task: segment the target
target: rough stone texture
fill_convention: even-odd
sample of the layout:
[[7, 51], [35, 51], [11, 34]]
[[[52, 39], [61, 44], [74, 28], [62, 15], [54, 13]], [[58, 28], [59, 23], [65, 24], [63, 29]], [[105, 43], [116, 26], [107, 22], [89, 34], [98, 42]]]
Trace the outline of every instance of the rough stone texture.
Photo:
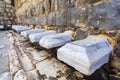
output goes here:
[[91, 8], [91, 11], [89, 16], [89, 20], [90, 22], [89, 23], [94, 26], [100, 28], [102, 28], [108, 30], [114, 30], [112, 29], [116, 30], [120, 29], [119, 24], [120, 26], [120, 7], [119, 9], [120, 5], [119, 0], [113, 0], [110, 2], [108, 2], [104, 4], [99, 4], [93, 5], [95, 6]]
[[0, 24], [6, 25], [10, 25], [15, 23], [15, 10], [13, 6], [11, 4], [11, 0], [1, 0], [0, 3]]
[[13, 80], [27, 80], [27, 78], [24, 71], [23, 70], [19, 70], [15, 75]]

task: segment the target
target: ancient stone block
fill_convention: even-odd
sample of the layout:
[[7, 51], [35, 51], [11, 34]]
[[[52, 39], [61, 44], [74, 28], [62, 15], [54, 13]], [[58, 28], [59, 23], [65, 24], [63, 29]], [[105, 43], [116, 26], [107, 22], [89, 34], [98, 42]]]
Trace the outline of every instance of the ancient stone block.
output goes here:
[[29, 30], [21, 32], [21, 35], [27, 38], [28, 38], [29, 35], [32, 34], [44, 32], [44, 29], [31, 29], [33, 30]]
[[55, 25], [56, 20], [55, 22], [56, 18], [55, 20], [55, 13], [51, 12], [53, 13], [49, 13], [47, 19], [48, 26], [49, 25]]
[[29, 38], [31, 42], [39, 42], [40, 39], [44, 36], [49, 35], [56, 34], [56, 31], [52, 30], [50, 31], [48, 31], [40, 33], [33, 34], [29, 35]]
[[120, 10], [119, 6], [120, 8], [119, 0], [113, 0], [111, 1], [106, 3], [102, 3], [94, 5], [95, 6], [90, 9], [92, 10], [88, 9], [90, 10], [89, 15], [89, 21], [90, 25], [92, 25], [98, 28], [102, 28], [106, 30], [114, 30], [112, 29], [116, 30], [120, 29], [119, 24], [120, 26], [119, 20], [120, 22], [120, 14], [119, 16], [120, 11], [118, 10]]
[[62, 12], [56, 12], [56, 25], [59, 26], [63, 26], [67, 25], [66, 19], [66, 15], [64, 11], [60, 11]]
[[14, 79], [15, 80], [27, 80], [27, 77], [24, 71], [25, 70], [20, 70], [15, 74]]
[[72, 39], [71, 33], [65, 32], [64, 33], [60, 33], [46, 36], [41, 39], [39, 43], [41, 46], [48, 49], [61, 46], [71, 41]]
[[18, 32], [27, 31], [25, 30], [29, 30], [32, 29], [24, 26], [17, 25], [13, 25], [12, 28], [13, 29]]
[[79, 20], [80, 22], [80, 17], [81, 15], [84, 11], [85, 10], [79, 7], [72, 7], [74, 8], [69, 8], [66, 15], [67, 15], [67, 24], [73, 26], [77, 26], [77, 28], [80, 24]]
[[109, 43], [106, 38], [104, 38], [97, 36], [90, 36], [86, 38], [87, 39], [77, 41], [70, 43], [67, 44], [59, 49], [58, 48], [57, 55], [58, 59], [66, 63], [82, 73], [86, 75], [90, 75], [98, 69], [104, 64], [108, 62], [109, 60], [109, 56], [111, 52], [113, 49], [113, 48]]

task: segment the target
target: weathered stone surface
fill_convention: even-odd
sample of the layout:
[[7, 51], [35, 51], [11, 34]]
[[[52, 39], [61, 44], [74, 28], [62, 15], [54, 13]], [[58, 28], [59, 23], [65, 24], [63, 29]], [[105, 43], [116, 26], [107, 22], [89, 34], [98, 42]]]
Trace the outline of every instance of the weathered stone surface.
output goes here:
[[72, 38], [72, 37], [71, 33], [67, 32], [63, 32], [65, 33], [61, 33], [50, 35], [48, 35], [42, 38], [39, 42], [39, 44], [43, 47], [48, 49], [58, 47], [63, 45], [69, 42], [71, 42]]
[[1, 31], [0, 34], [0, 73], [2, 73], [8, 71], [9, 71], [9, 59], [8, 61], [9, 48], [10, 43], [5, 32]]
[[88, 34], [87, 33], [86, 29], [83, 28], [83, 29], [78, 28], [76, 31], [76, 35], [75, 40], [81, 40], [87, 37]]
[[56, 25], [60, 26], [64, 26], [68, 24], [67, 23], [66, 20], [67, 22], [66, 18], [67, 20], [66, 16], [65, 11], [61, 11], [63, 12], [56, 12]]
[[34, 64], [35, 64], [48, 58], [49, 57], [51, 56], [45, 51], [39, 51], [28, 49], [27, 49], [30, 53], [31, 59], [33, 63]]
[[104, 3], [102, 3], [95, 5], [93, 6], [95, 7], [92, 7], [89, 17], [89, 23], [94, 26], [100, 28], [102, 28], [106, 30], [112, 30], [112, 29], [116, 30], [120, 29], [119, 24], [120, 26], [120, 22], [118, 21], [120, 21], [119, 8], [120, 10], [119, 6], [120, 8], [119, 0], [110, 0], [112, 1], [102, 4]]
[[22, 70], [20, 70], [15, 74], [14, 79], [15, 80], [27, 80], [27, 77], [24, 71]]
[[55, 25], [55, 19], [56, 21], [55, 17], [55, 13], [51, 12], [53, 13], [49, 13], [48, 16], [47, 23], [50, 25]]
[[44, 32], [44, 29], [31, 29], [33, 30], [29, 30], [21, 32], [21, 35], [27, 38], [28, 38], [29, 35], [32, 34]]
[[50, 31], [48, 31], [40, 33], [33, 34], [29, 35], [29, 38], [31, 42], [39, 42], [42, 37], [48, 35], [56, 34], [56, 31], [52, 30]]
[[38, 74], [36, 69], [26, 72], [28, 79], [29, 80], [40, 80], [40, 78]]
[[[47, 59], [43, 61], [36, 64], [36, 67], [39, 72], [41, 76], [40, 78], [42, 79], [49, 80], [57, 79], [60, 80], [67, 80], [63, 75], [62, 77], [62, 73], [64, 75], [67, 69], [67, 67], [66, 66], [61, 64], [60, 62], [53, 58], [52, 59], [48, 60], [50, 59]], [[43, 74], [43, 78], [42, 76]], [[44, 68], [43, 69], [43, 67], [44, 67]], [[61, 77], [58, 77], [59, 76]]]
[[67, 13], [66, 17], [67, 15], [67, 21], [68, 25], [74, 26], [77, 27], [80, 25], [80, 17], [84, 11], [85, 10], [80, 7], [74, 7], [69, 9], [68, 9]]
[[83, 40], [76, 41], [71, 43], [69, 43], [59, 49], [58, 50], [57, 55], [58, 59], [68, 64], [73, 67], [77, 70], [83, 73], [84, 74], [89, 75], [96, 71], [98, 69], [104, 64], [108, 62], [109, 58], [109, 56], [113, 48], [108, 42], [106, 38], [103, 38], [99, 36], [89, 36], [89, 37]]

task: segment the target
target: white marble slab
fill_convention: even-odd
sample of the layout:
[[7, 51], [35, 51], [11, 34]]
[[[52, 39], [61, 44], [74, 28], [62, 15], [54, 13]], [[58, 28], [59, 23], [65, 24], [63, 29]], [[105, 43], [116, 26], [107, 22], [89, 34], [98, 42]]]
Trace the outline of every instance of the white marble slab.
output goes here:
[[69, 42], [71, 42], [72, 38], [71, 33], [69, 32], [63, 32], [65, 33], [60, 33], [46, 36], [41, 39], [39, 43], [41, 46], [48, 49], [58, 47], [63, 45]]
[[113, 49], [113, 48], [109, 43], [106, 38], [104, 38], [96, 36], [90, 36], [86, 38], [87, 39], [75, 41], [71, 43], [69, 43], [62, 47], [58, 49], [57, 54], [58, 59], [66, 63], [82, 73], [86, 75], [90, 75], [96, 71], [98, 69], [104, 64], [108, 62], [109, 58], [109, 56], [111, 52]]
[[48, 31], [40, 33], [31, 34], [29, 35], [29, 39], [32, 43], [37, 42], [39, 42], [42, 37], [48, 35], [56, 34], [57, 32], [55, 30], [52, 30]]
[[12, 29], [18, 32], [26, 31], [27, 30], [31, 30], [31, 28], [25, 26], [19, 25], [14, 25], [13, 24]]
[[29, 38], [27, 37], [31, 34], [40, 33], [46, 31], [43, 29], [31, 29], [33, 30], [29, 30], [21, 32], [21, 35], [27, 38]]

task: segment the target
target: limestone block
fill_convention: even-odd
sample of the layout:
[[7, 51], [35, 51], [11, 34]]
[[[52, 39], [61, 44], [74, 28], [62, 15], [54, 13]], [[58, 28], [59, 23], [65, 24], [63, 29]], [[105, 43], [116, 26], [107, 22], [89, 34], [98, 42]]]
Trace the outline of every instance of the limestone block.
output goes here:
[[39, 41], [42, 37], [47, 35], [56, 34], [56, 31], [52, 30], [50, 31], [39, 33], [29, 35], [29, 38], [31, 42], [39, 42]]
[[25, 26], [17, 25], [13, 25], [12, 28], [13, 29], [18, 32], [27, 31], [25, 30], [30, 30], [31, 28]]
[[61, 46], [65, 44], [66, 43], [70, 42], [72, 39], [71, 33], [67, 32], [63, 32], [65, 33], [60, 33], [46, 36], [42, 38], [39, 42], [39, 44], [43, 47], [48, 49]]
[[27, 80], [27, 77], [24, 71], [25, 70], [20, 70], [15, 74], [14, 79], [15, 80]]
[[31, 34], [44, 32], [44, 29], [31, 29], [33, 30], [29, 30], [21, 32], [21, 35], [27, 38], [29, 38], [27, 37]]
[[58, 49], [57, 54], [58, 59], [66, 63], [82, 73], [86, 75], [90, 75], [96, 71], [98, 69], [104, 64], [108, 62], [109, 58], [109, 56], [111, 52], [113, 49], [113, 48], [109, 43], [106, 38], [105, 38], [98, 36], [90, 36], [86, 38], [87, 39], [75, 41], [71, 43], [69, 43], [62, 47]]

